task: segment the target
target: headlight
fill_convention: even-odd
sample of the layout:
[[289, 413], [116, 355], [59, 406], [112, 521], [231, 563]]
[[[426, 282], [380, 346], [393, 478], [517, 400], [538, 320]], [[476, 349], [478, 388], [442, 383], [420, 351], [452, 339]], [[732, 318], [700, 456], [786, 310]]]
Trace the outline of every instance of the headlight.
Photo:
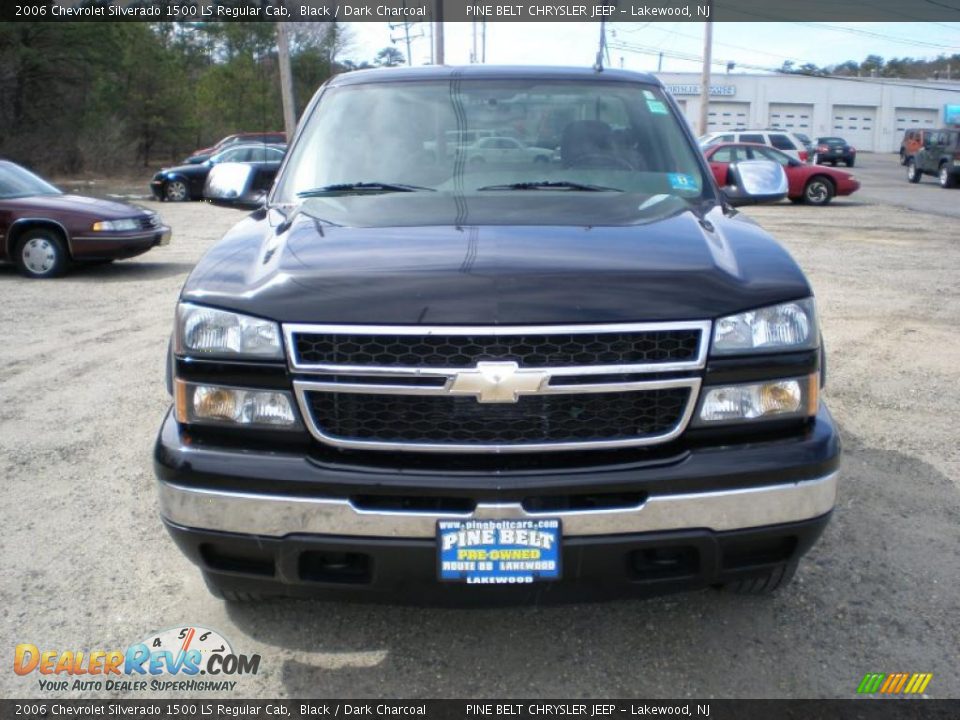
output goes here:
[[247, 357], [258, 359], [283, 359], [283, 354], [279, 326], [274, 322], [244, 315], [185, 303], [178, 305], [176, 329], [176, 353], [181, 354], [192, 354], [240, 358]]
[[813, 297], [720, 318], [714, 323], [712, 355], [812, 349], [818, 346], [819, 334]]
[[291, 394], [285, 391], [238, 388], [214, 385], [191, 383], [177, 379], [176, 384], [176, 414], [178, 422], [229, 426], [252, 427], [275, 429], [299, 429], [301, 425], [293, 407]]
[[95, 222], [91, 229], [96, 232], [107, 231], [128, 231], [140, 229], [140, 222], [136, 219], [131, 218], [127, 219], [113, 220]]
[[757, 383], [741, 384], [704, 388], [695, 421], [698, 426], [734, 422], [745, 422], [769, 419], [796, 418], [815, 416], [819, 402], [819, 374], [815, 373], [802, 378], [771, 380]]

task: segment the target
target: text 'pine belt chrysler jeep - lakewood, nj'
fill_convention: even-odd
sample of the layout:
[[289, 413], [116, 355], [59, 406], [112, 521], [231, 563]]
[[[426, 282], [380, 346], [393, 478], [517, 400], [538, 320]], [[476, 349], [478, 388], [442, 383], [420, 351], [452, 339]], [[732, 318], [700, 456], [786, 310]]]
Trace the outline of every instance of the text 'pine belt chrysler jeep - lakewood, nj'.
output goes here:
[[731, 204], [783, 198], [787, 183], [778, 164], [753, 160], [733, 165], [731, 187], [718, 188], [677, 106], [654, 77], [621, 71], [473, 66], [358, 71], [326, 82], [307, 109], [275, 185], [266, 198], [246, 197], [244, 167], [224, 165], [210, 175], [208, 196], [259, 205], [200, 260], [182, 290], [170, 354], [169, 384], [175, 403], [161, 427], [155, 451], [161, 514], [176, 543], [201, 569], [212, 592], [228, 599], [333, 593], [342, 598], [421, 598], [537, 601], [719, 587], [759, 594], [786, 584], [827, 523], [836, 497], [840, 443], [837, 429], [820, 396], [825, 371], [812, 289], [790, 254]]

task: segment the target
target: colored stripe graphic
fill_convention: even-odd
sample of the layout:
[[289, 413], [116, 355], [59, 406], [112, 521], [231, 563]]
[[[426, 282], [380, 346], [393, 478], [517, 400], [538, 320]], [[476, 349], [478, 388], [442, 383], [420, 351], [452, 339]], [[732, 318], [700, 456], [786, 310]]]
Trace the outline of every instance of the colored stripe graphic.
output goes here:
[[870, 694], [877, 692], [886, 676], [885, 674], [877, 673], [867, 673], [864, 677], [857, 689], [857, 693]]
[[871, 694], [878, 693], [890, 695], [901, 694], [919, 694], [924, 692], [932, 679], [933, 673], [905, 673], [901, 672], [892, 674], [878, 673], [866, 673], [855, 691], [859, 694]]

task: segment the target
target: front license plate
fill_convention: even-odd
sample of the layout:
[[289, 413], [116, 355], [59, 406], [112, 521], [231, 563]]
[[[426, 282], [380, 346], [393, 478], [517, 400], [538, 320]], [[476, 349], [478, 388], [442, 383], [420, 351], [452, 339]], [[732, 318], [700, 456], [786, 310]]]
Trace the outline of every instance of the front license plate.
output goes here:
[[438, 572], [440, 581], [474, 584], [520, 584], [561, 579], [561, 520], [544, 518], [532, 520], [441, 520], [437, 522]]

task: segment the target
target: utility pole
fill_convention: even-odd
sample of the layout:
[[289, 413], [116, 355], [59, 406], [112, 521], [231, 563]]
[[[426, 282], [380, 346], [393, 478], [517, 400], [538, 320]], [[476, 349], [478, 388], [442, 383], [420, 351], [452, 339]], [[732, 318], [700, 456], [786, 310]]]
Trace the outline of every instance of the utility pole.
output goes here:
[[293, 135], [296, 128], [296, 122], [291, 69], [290, 64], [288, 40], [284, 21], [276, 22], [278, 57], [284, 124], [288, 141], [292, 141]]
[[434, 25], [434, 42], [435, 46], [434, 57], [435, 64], [440, 65], [445, 65], [444, 50], [443, 7], [444, 0], [436, 0], [435, 6], [436, 10]]
[[700, 120], [699, 124], [700, 134], [703, 135], [708, 132], [708, 117], [710, 90], [710, 68], [712, 60], [712, 21], [705, 22], [703, 58], [703, 65], [701, 79], [700, 108]]
[[481, 26], [481, 44], [481, 62], [484, 63], [486, 62], [486, 49], [487, 27], [487, 23], [484, 19]]
[[479, 61], [478, 48], [477, 21], [472, 21], [471, 25], [472, 27], [472, 47], [470, 61], [473, 65]]

